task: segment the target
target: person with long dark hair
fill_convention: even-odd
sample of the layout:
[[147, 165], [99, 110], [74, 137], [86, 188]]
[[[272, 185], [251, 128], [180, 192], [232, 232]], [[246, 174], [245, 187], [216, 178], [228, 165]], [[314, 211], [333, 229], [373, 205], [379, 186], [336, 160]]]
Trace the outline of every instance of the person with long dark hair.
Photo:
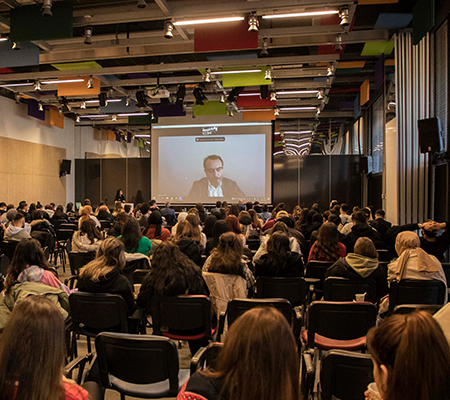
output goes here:
[[21, 240], [16, 247], [15, 251], [8, 270], [4, 285], [5, 293], [9, 294], [13, 286], [18, 283], [27, 282], [34, 282], [41, 283], [59, 289], [63, 290], [67, 293], [71, 292], [51, 271], [50, 265], [46, 259], [39, 243], [36, 239], [31, 238]]
[[169, 230], [161, 226], [163, 222], [161, 214], [158, 210], [154, 210], [150, 215], [148, 219], [149, 226], [145, 235], [148, 239], [158, 239], [162, 241], [170, 240], [171, 234]]
[[344, 245], [338, 241], [339, 233], [335, 224], [331, 222], [325, 222], [319, 229], [317, 239], [310, 250], [308, 261], [314, 260], [319, 261], [337, 261], [338, 259], [346, 256], [346, 249]]
[[[373, 371], [376, 384], [380, 397], [384, 400], [396, 400], [400, 399], [417, 400], [427, 400], [448, 399], [450, 392], [450, 347], [439, 325], [430, 314], [424, 311], [417, 311], [407, 315], [393, 315], [368, 332], [367, 339], [367, 346], [372, 357], [374, 366]], [[365, 397], [369, 399], [369, 394], [366, 390]]]
[[193, 225], [186, 220], [183, 220], [178, 222], [176, 231], [173, 240], [176, 245], [180, 248], [181, 252], [194, 262], [194, 263], [200, 267], [203, 265], [202, 255], [203, 251], [203, 247], [201, 245], [199, 240], [200, 238], [197, 231], [194, 231]]
[[2, 400], [88, 400], [88, 392], [73, 382], [66, 380], [63, 375], [66, 351], [66, 343], [65, 322], [56, 305], [43, 296], [36, 296], [32, 295], [25, 298], [15, 306], [0, 338], [0, 396]]
[[139, 253], [148, 256], [152, 248], [152, 243], [150, 239], [142, 235], [139, 223], [136, 219], [132, 218], [128, 218], [122, 229], [121, 236], [117, 237], [124, 243], [125, 251], [127, 253]]
[[75, 218], [76, 216], [76, 212], [73, 207], [74, 207], [74, 204], [72, 202], [68, 202], [66, 208], [66, 213], [69, 218]]
[[82, 253], [94, 251], [97, 251], [100, 245], [103, 238], [100, 232], [96, 226], [94, 221], [90, 218], [83, 221], [79, 230], [74, 232], [72, 239], [72, 251]]
[[214, 227], [217, 222], [217, 220], [216, 216], [212, 215], [208, 215], [206, 218], [204, 227], [203, 232], [208, 240], [212, 238], [213, 237], [213, 233]]
[[217, 221], [217, 222], [214, 226], [212, 239], [208, 240], [206, 245], [205, 252], [206, 256], [209, 257], [209, 256], [213, 250], [214, 249], [219, 245], [219, 240], [220, 236], [224, 233], [229, 232], [229, 228], [227, 223], [225, 221], [221, 220], [222, 221]]
[[178, 394], [177, 400], [199, 399], [216, 400], [230, 399], [237, 400], [271, 400], [275, 399], [290, 400], [300, 400], [299, 363], [294, 335], [285, 317], [276, 308], [255, 308], [246, 312], [235, 321], [228, 331], [223, 348], [219, 354], [214, 372], [208, 369], [194, 373]]
[[116, 193], [115, 200], [113, 201], [118, 202], [124, 203], [126, 202], [125, 197], [123, 193], [122, 189], [118, 189]]
[[288, 235], [285, 233], [277, 231], [272, 234], [267, 243], [267, 253], [262, 255], [259, 259], [255, 261], [255, 276], [282, 277], [295, 276], [300, 277], [304, 275], [302, 258], [301, 255], [290, 250], [290, 241]]

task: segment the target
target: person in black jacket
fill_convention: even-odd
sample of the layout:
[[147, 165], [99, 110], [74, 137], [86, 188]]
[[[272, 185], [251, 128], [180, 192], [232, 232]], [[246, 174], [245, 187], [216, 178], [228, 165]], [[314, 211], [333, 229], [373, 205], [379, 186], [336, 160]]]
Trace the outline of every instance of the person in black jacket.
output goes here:
[[[177, 245], [170, 241], [166, 241], [161, 243], [155, 251], [152, 261], [152, 267], [151, 272], [144, 278], [137, 301], [138, 306], [151, 313], [152, 305], [156, 302], [163, 296], [192, 295], [204, 295], [209, 296], [209, 290], [203, 278], [201, 269], [190, 260], [186, 255], [182, 253]], [[207, 340], [197, 340], [188, 342], [193, 356], [199, 348], [208, 344]], [[183, 334], [195, 335], [201, 332], [183, 332]]]
[[193, 234], [193, 227], [187, 220], [183, 220], [178, 223], [174, 238], [173, 237], [174, 242], [179, 248], [183, 254], [184, 254], [196, 264], [197, 266], [202, 267], [203, 263], [202, 257], [203, 249], [199, 241], [194, 239]]
[[385, 235], [389, 228], [393, 225], [389, 222], [385, 220], [385, 214], [384, 210], [380, 209], [378, 209], [375, 213], [375, 219], [371, 221], [370, 220], [370, 225], [374, 228], [383, 236]]
[[352, 253], [356, 242], [360, 237], [366, 237], [370, 238], [377, 249], [384, 249], [385, 245], [382, 236], [375, 230], [367, 224], [367, 217], [365, 213], [361, 211], [359, 211], [352, 214], [353, 226], [351, 232], [346, 236], [342, 242], [346, 247], [348, 253]]
[[267, 253], [262, 255], [259, 259], [255, 261], [255, 276], [278, 277], [300, 277], [304, 276], [304, 269], [301, 254], [290, 252], [290, 241], [288, 235], [280, 231], [276, 231], [271, 236], [267, 243]]
[[112, 237], [104, 240], [99, 249], [96, 258], [81, 269], [79, 275], [77, 286], [79, 291], [91, 293], [101, 293], [118, 294], [124, 299], [128, 315], [132, 315], [135, 309], [135, 303], [133, 289], [129, 280], [121, 273], [126, 263], [124, 249], [124, 244], [118, 239]]
[[358, 280], [374, 280], [376, 283], [376, 300], [378, 304], [380, 299], [388, 293], [387, 275], [379, 264], [377, 251], [373, 242], [368, 237], [362, 237], [356, 240], [353, 253], [349, 253], [345, 258], [341, 258], [328, 268], [325, 277], [335, 276]]

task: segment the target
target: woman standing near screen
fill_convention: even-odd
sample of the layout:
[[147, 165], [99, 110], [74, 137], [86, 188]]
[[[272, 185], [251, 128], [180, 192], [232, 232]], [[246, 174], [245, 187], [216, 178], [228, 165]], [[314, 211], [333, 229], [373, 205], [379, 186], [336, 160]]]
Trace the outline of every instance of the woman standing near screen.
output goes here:
[[115, 200], [115, 202], [120, 202], [124, 203], [126, 202], [122, 189], [118, 189], [116, 193]]

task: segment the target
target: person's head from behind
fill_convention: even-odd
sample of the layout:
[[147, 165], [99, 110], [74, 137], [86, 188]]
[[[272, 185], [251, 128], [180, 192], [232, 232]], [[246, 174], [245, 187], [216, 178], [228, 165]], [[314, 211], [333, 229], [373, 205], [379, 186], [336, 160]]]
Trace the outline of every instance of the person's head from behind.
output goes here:
[[91, 245], [95, 240], [96, 239], [100, 239], [102, 238], [101, 234], [96, 226], [96, 225], [95, 221], [90, 218], [83, 220], [80, 227], [80, 231], [82, 235], [86, 235], [89, 239], [91, 241]]
[[132, 210], [132, 206], [130, 204], [126, 204], [124, 207], [124, 211], [126, 214], [130, 214]]
[[404, 251], [413, 249], [420, 248], [421, 245], [419, 236], [415, 232], [405, 231], [398, 234], [396, 238], [395, 249], [398, 255], [401, 256]]
[[92, 213], [92, 207], [89, 205], [85, 205], [85, 206], [81, 208], [80, 213], [81, 216], [88, 215], [89, 217]]
[[222, 214], [219, 209], [215, 209], [211, 210], [211, 215], [215, 216], [217, 220], [218, 221], [224, 219], [222, 216]]
[[227, 232], [220, 235], [218, 246], [211, 252], [211, 261], [209, 269], [210, 272], [214, 272], [233, 275], [239, 275], [245, 278], [242, 261], [243, 246], [237, 235], [232, 232]]
[[116, 201], [114, 207], [114, 212], [118, 213], [123, 211], [123, 203], [119, 201]]
[[341, 214], [347, 214], [347, 213], [349, 209], [348, 205], [346, 203], [342, 203], [340, 206], [340, 210]]
[[162, 217], [160, 212], [158, 211], [154, 211], [150, 214], [149, 219], [149, 224], [152, 225], [157, 225], [157, 226], [162, 224]]
[[25, 218], [23, 214], [19, 213], [18, 213], [13, 217], [12, 221], [12, 225], [15, 227], [18, 227], [23, 228], [25, 224]]
[[19, 205], [18, 210], [26, 213], [28, 210], [28, 205], [25, 201], [21, 201]]
[[225, 221], [221, 220], [214, 225], [213, 232], [213, 238], [216, 243], [220, 242], [219, 241], [219, 239], [222, 234], [230, 231], [228, 224]]
[[198, 213], [203, 212], [201, 213], [205, 212], [205, 209], [202, 203], [196, 203], [195, 208], [200, 212]]
[[222, 178], [223, 170], [224, 163], [221, 157], [217, 155], [211, 155], [206, 157], [203, 161], [204, 171], [209, 181], [212, 185], [217, 187], [219, 183]]
[[378, 253], [375, 246], [373, 242], [370, 238], [366, 237], [359, 237], [355, 243], [354, 248], [354, 253], [366, 257], [374, 259], [378, 259]]
[[155, 199], [151, 199], [153, 200], [150, 200], [149, 205], [150, 209], [152, 210], [157, 208], [157, 204]]
[[383, 219], [385, 218], [385, 214], [384, 210], [380, 209], [376, 210], [375, 214], [375, 218], [379, 218]]
[[217, 203], [215, 204], [216, 208], [220, 209], [222, 206], [222, 202], [219, 200], [215, 202]]
[[66, 212], [73, 212], [73, 206], [74, 206], [72, 202], [68, 202], [70, 203], [67, 203], [66, 210]]
[[247, 399], [256, 399], [267, 400], [272, 399], [299, 400], [299, 364], [294, 336], [291, 327], [282, 314], [274, 308], [266, 308], [255, 308], [246, 312], [237, 319], [229, 329], [223, 348], [218, 356], [216, 372], [212, 374], [223, 379], [222, 398], [242, 400]]
[[212, 238], [213, 234], [214, 225], [217, 223], [217, 219], [215, 215], [208, 215], [205, 220], [205, 225], [203, 231], [205, 234], [207, 238]]
[[330, 222], [325, 222], [318, 230], [317, 242], [320, 247], [326, 247], [331, 249], [335, 249], [338, 245], [338, 232], [337, 228], [335, 224]]
[[25, 298], [15, 306], [0, 338], [0, 388], [1, 398], [6, 400], [19, 399], [35, 400], [42, 399], [61, 399], [65, 398], [62, 379], [66, 349], [65, 340], [65, 324], [62, 314], [54, 303], [43, 296], [32, 295]]
[[270, 237], [267, 243], [267, 250], [270, 256], [276, 260], [284, 261], [288, 257], [290, 250], [290, 241], [288, 236], [286, 233], [279, 231], [275, 231]]
[[192, 233], [193, 227], [186, 219], [178, 222], [177, 227], [175, 234], [174, 240], [177, 241], [182, 240], [188, 238], [192, 238]]
[[328, 218], [328, 222], [330, 222], [338, 226], [341, 224], [341, 219], [339, 215], [332, 213]]
[[240, 235], [241, 231], [238, 218], [233, 214], [229, 214], [225, 220], [228, 226], [230, 231], [235, 233]]
[[240, 211], [238, 219], [239, 219], [239, 223], [245, 226], [249, 225], [253, 222], [251, 217], [248, 211]]
[[37, 266], [43, 269], [48, 269], [49, 265], [45, 257], [40, 244], [36, 239], [28, 238], [30, 239], [22, 239], [16, 246], [6, 277], [5, 284], [6, 293], [8, 293], [14, 284], [17, 283], [17, 279], [22, 272], [29, 266]]
[[4, 202], [0, 202], [0, 210], [6, 210], [6, 203]]
[[396, 314], [386, 319], [377, 327], [370, 330], [367, 336], [367, 346], [374, 362], [373, 372], [377, 386], [383, 400], [411, 399], [418, 400], [432, 400], [448, 398], [450, 391], [450, 347], [437, 321], [428, 313], [424, 311], [417, 311], [410, 314], [404, 315]]
[[332, 209], [337, 205], [339, 205], [339, 202], [336, 200], [332, 200], [330, 203], [330, 210]]
[[236, 204], [232, 204], [228, 210], [228, 215], [233, 215], [237, 217], [239, 216], [240, 209], [238, 205]]
[[90, 199], [86, 198], [83, 203], [84, 206], [88, 205], [91, 206], [91, 202]]
[[139, 244], [140, 238], [141, 240], [142, 235], [139, 222], [134, 218], [129, 218], [122, 227], [121, 234], [121, 241], [124, 243], [125, 249], [137, 251]]
[[364, 207], [361, 211], [366, 215], [367, 219], [367, 220], [371, 220], [372, 218], [372, 213], [370, 208], [368, 207]]
[[273, 226], [271, 230], [269, 230], [269, 234], [271, 235], [275, 233], [276, 232], [282, 232], [286, 234], [288, 234], [288, 229], [287, 225], [283, 222], [281, 221], [277, 221]]
[[143, 203], [140, 208], [140, 211], [143, 216], [148, 216], [149, 208], [149, 207], [148, 203]]
[[357, 211], [352, 214], [352, 217], [353, 225], [363, 225], [367, 224], [367, 218], [368, 220], [366, 213], [362, 211]]

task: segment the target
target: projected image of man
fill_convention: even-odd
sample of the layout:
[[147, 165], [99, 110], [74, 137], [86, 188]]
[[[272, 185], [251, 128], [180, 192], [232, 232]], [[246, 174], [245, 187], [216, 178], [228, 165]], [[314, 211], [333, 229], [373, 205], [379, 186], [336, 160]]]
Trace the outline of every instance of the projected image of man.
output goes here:
[[188, 197], [197, 198], [207, 198], [216, 197], [234, 199], [242, 198], [246, 197], [243, 191], [241, 190], [236, 182], [230, 179], [223, 177], [224, 164], [222, 158], [218, 155], [210, 155], [204, 159], [203, 164], [206, 177], [194, 182], [189, 194]]

